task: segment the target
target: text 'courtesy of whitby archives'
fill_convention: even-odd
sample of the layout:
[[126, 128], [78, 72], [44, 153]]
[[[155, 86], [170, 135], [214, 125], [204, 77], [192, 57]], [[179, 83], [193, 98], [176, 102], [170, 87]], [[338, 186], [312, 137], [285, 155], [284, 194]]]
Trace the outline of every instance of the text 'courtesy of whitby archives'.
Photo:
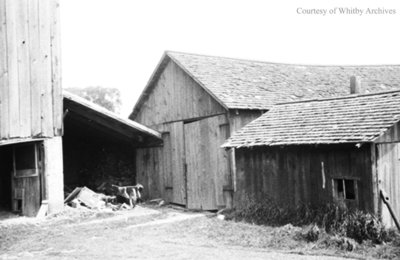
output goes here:
[[398, 14], [397, 10], [393, 8], [394, 9], [382, 8], [383, 7], [375, 8], [366, 8], [348, 7], [344, 7], [322, 8], [312, 8], [298, 7], [296, 10], [297, 14], [302, 15], [318, 15], [322, 16], [343, 15], [354, 15], [358, 16], [369, 15], [394, 15]]

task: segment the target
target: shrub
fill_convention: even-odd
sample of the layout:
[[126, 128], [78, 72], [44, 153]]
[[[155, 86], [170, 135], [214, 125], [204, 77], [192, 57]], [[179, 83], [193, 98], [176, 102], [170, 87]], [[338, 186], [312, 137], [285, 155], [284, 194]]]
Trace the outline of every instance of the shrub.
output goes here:
[[[364, 240], [370, 240], [375, 243], [381, 243], [390, 239], [390, 236], [379, 219], [373, 215], [359, 210], [350, 210], [335, 204], [329, 204], [312, 207], [306, 204], [302, 204], [294, 208], [286, 207], [280, 207], [277, 203], [270, 199], [266, 199], [261, 202], [257, 202], [253, 199], [248, 198], [241, 202], [242, 207], [226, 212], [226, 220], [243, 221], [260, 225], [279, 226], [289, 224], [297, 226], [312, 225], [314, 224], [328, 233], [333, 235], [337, 235], [353, 239], [361, 244]], [[306, 238], [307, 241], [315, 241], [317, 235], [320, 231], [315, 228], [312, 228]]]

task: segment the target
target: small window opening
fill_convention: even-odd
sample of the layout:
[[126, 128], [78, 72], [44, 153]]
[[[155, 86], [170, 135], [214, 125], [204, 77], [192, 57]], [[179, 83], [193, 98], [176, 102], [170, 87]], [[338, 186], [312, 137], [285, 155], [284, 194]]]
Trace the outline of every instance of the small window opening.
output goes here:
[[344, 192], [344, 188], [343, 181], [341, 180], [336, 180], [337, 184], [337, 192], [338, 198], [343, 199], [344, 199], [345, 194]]
[[19, 146], [15, 147], [15, 166], [16, 170], [33, 169], [36, 167], [35, 148], [35, 144], [30, 144], [32, 145], [27, 145]]
[[14, 177], [23, 177], [38, 176], [38, 168], [37, 157], [38, 159], [36, 144], [34, 143], [28, 143], [30, 144], [16, 145], [13, 150], [14, 162]]
[[334, 179], [334, 194], [336, 198], [344, 200], [356, 200], [356, 182], [355, 180], [347, 179]]

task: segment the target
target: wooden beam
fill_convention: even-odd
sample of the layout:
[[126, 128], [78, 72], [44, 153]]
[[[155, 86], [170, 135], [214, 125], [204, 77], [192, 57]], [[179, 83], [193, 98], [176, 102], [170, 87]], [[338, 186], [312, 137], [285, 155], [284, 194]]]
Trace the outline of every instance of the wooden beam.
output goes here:
[[373, 210], [376, 215], [379, 215], [380, 207], [379, 202], [380, 204], [380, 196], [379, 189], [380, 191], [379, 184], [379, 176], [377, 166], [377, 148], [376, 144], [372, 143], [371, 142], [370, 148], [371, 168], [372, 177], [371, 175], [372, 183], [373, 203]]
[[105, 127], [95, 122], [89, 120], [74, 113], [69, 113], [67, 118], [64, 123], [65, 125], [65, 134], [70, 135], [71, 130], [72, 130], [79, 135], [81, 133], [82, 135], [87, 134], [93, 135], [97, 133], [101, 136], [110, 138], [111, 139], [116, 139], [120, 141], [132, 141], [132, 137], [119, 132], [109, 128], [105, 128]]

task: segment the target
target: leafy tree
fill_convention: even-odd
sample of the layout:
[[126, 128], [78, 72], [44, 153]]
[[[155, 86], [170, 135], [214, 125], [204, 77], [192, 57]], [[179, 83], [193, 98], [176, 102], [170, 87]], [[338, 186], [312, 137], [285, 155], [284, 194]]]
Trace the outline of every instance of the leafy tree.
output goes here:
[[120, 91], [116, 88], [109, 88], [97, 86], [89, 86], [91, 87], [79, 88], [66, 88], [66, 90], [81, 97], [86, 99], [103, 107], [115, 113], [119, 113], [122, 105]]

